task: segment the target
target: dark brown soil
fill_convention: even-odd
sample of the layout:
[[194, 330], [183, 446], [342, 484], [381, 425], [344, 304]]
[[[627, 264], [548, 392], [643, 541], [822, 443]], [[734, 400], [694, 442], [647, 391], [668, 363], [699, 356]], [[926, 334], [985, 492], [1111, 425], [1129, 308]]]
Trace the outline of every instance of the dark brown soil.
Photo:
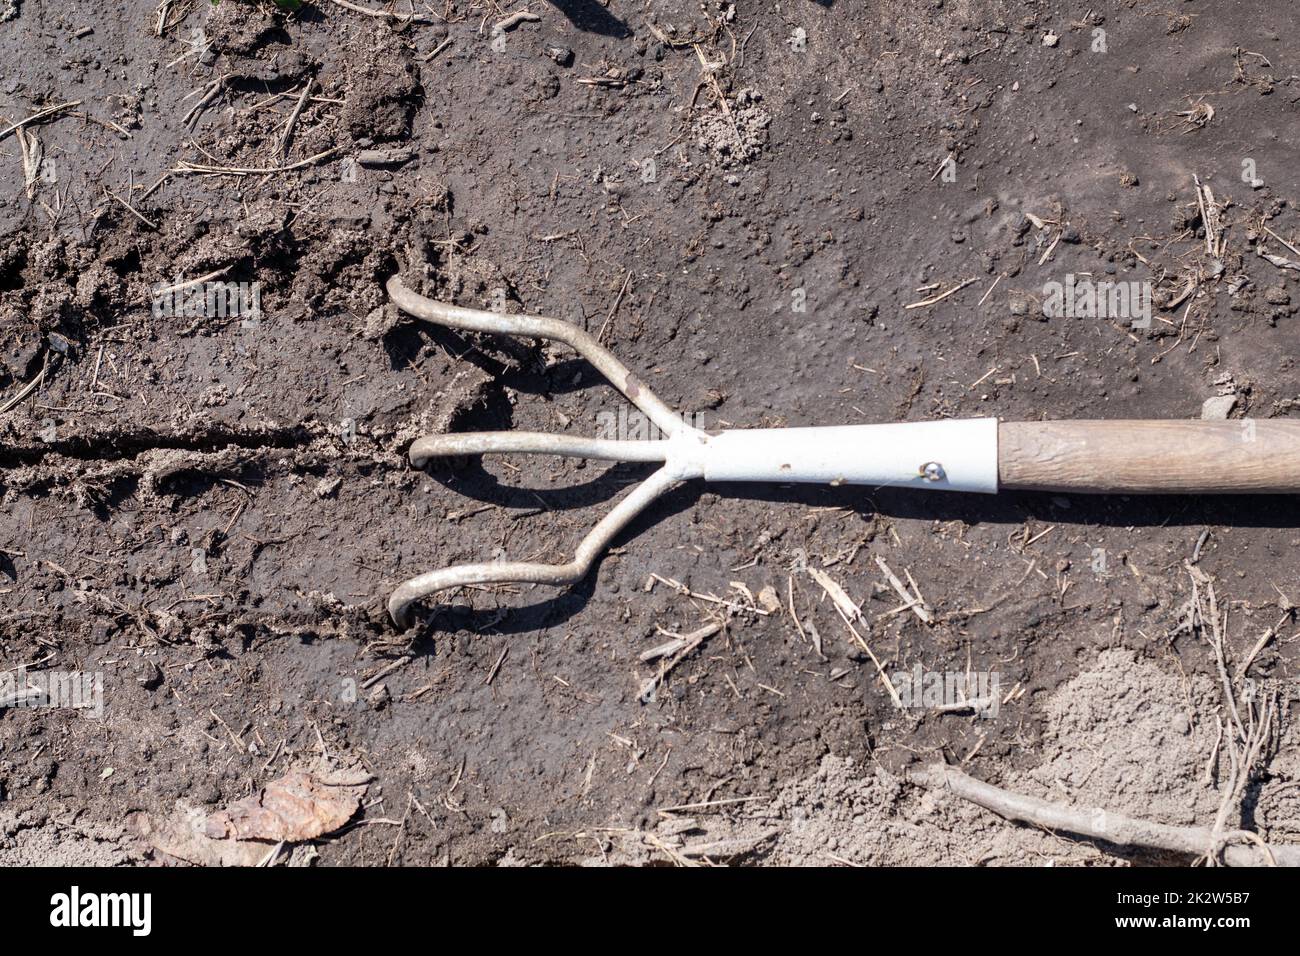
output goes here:
[[[827, 757], [896, 774], [940, 753], [990, 781], [1040, 767], [1048, 700], [1114, 647], [1174, 674], [1216, 675], [1204, 640], [1176, 630], [1191, 588], [1184, 561], [1217, 579], [1236, 664], [1275, 625], [1248, 676], [1295, 696], [1300, 513], [1293, 499], [967, 497], [842, 488], [683, 486], [641, 518], [580, 587], [466, 591], [399, 634], [383, 610], [390, 589], [419, 571], [498, 556], [558, 561], [644, 468], [521, 457], [415, 472], [404, 455], [412, 439], [435, 430], [524, 429], [592, 435], [623, 400], [557, 347], [456, 335], [396, 314], [382, 288], [394, 272], [436, 298], [562, 317], [593, 330], [669, 404], [715, 428], [944, 418], [1195, 418], [1212, 395], [1235, 394], [1234, 418], [1300, 415], [1300, 277], [1256, 253], [1299, 259], [1300, 169], [1300, 16], [1291, 4], [942, 2], [532, 2], [539, 19], [495, 36], [491, 26], [518, 4], [432, 3], [427, 25], [366, 16], [324, 0], [288, 15], [269, 2], [182, 0], [128, 13], [26, 1], [0, 31], [0, 130], [46, 107], [79, 103], [0, 140], [0, 409], [0, 518], [0, 666], [103, 672], [104, 719], [60, 708], [0, 712], [0, 844], [52, 825], [122, 850], [84, 860], [171, 862], [126, 831], [129, 814], [169, 814], [179, 798], [215, 811], [324, 751], [362, 761], [375, 776], [361, 819], [407, 822], [356, 826], [316, 843], [322, 863], [575, 862], [607, 858], [612, 832], [654, 833], [667, 806], [798, 793]], [[888, 670], [998, 670], [1004, 689], [1024, 688], [996, 717], [898, 711], [801, 560], [836, 579], [873, 619], [898, 605], [874, 558], [914, 577], [937, 622], [893, 613], [863, 635]], [[1121, 320], [1042, 316], [1043, 284], [1072, 274], [1153, 283], [1159, 306], [1199, 275], [1195, 293], [1138, 330]], [[770, 585], [782, 607], [739, 611], [644, 704], [642, 650], [706, 623], [722, 606], [648, 582], [654, 574], [745, 607]], [[217, 272], [221, 282], [260, 283], [262, 316], [155, 314], [155, 291]], [[1225, 204], [1222, 254], [1208, 255], [1194, 176]], [[385, 168], [357, 164], [362, 150], [406, 148], [414, 158]], [[737, 859], [804, 860], [755, 840]], [[282, 154], [280, 134], [308, 80], [315, 84]], [[930, 307], [903, 308], [975, 276], [977, 281]], [[204, 175], [194, 166], [281, 171]], [[890, 861], [935, 861], [923, 847]], [[27, 178], [24, 149], [44, 159]]]

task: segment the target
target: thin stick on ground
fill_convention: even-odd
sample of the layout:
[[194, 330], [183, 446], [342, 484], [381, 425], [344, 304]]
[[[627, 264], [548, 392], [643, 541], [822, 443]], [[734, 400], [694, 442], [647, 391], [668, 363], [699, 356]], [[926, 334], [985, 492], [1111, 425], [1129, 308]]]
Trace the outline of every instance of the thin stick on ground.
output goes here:
[[807, 634], [801, 623], [795, 607], [793, 585], [793, 576], [789, 574], [787, 578], [788, 596], [788, 607], [791, 618], [801, 638], [807, 643], [814, 643], [814, 647], [820, 657], [821, 653], [820, 641], [814, 642], [810, 642]]
[[287, 157], [289, 146], [299, 118], [315, 86], [315, 78], [309, 78], [304, 87], [287, 121], [277, 145], [276, 154], [282, 158]]
[[973, 277], [963, 281], [952, 288], [942, 293], [927, 299], [904, 305], [905, 310], [909, 310], [923, 307], [935, 304], [945, 299], [975, 282], [978, 281], [978, 277]]
[[43, 149], [38, 137], [34, 132], [30, 133], [20, 128], [15, 133], [19, 143], [24, 173], [24, 183], [26, 195], [29, 200], [34, 200], [39, 189], [41, 181], [41, 171], [43, 155]]
[[[1010, 820], [1023, 822], [1054, 832], [1063, 832], [1120, 846], [1148, 848], [1201, 856], [1216, 837], [1209, 828], [1174, 826], [1145, 821], [1099, 808], [1070, 808], [979, 781], [957, 768], [940, 763], [911, 776], [914, 781], [935, 789], [946, 789], [958, 796]], [[1240, 830], [1222, 834], [1220, 838], [1239, 841], [1224, 846], [1223, 859], [1230, 866], [1254, 866], [1263, 865], [1300, 866], [1300, 846], [1262, 843], [1257, 834]]]
[[409, 655], [405, 655], [389, 663], [361, 684], [360, 688], [364, 690], [368, 689], [385, 677], [408, 664], [413, 658]]
[[335, 147], [292, 164], [267, 168], [220, 166], [197, 164], [183, 161], [170, 172], [186, 175], [266, 175], [286, 172], [309, 166], [343, 152], [343, 147]]
[[671, 658], [661, 665], [656, 674], [642, 683], [638, 695], [642, 701], [648, 701], [668, 674], [679, 662], [692, 653], [709, 637], [719, 632], [724, 625], [720, 622], [712, 622], [686, 635], [681, 636], [685, 643]]
[[839, 584], [832, 579], [824, 572], [815, 568], [805, 568], [806, 572], [819, 584], [830, 598], [832, 602], [858, 646], [869, 656], [876, 668], [881, 682], [889, 694], [896, 708], [903, 709], [903, 704], [893, 684], [880, 661], [862, 636], [853, 626], [853, 622], [858, 621], [868, 628], [869, 624], [858, 605], [848, 595]]
[[1063, 236], [1063, 232], [1058, 232], [1051, 242], [1047, 247], [1040, 257], [1037, 264], [1041, 266], [1050, 258], [1060, 242]]
[[[1239, 808], [1263, 754], [1273, 738], [1279, 705], [1276, 693], [1266, 693], [1257, 708], [1253, 695], [1244, 695], [1239, 704], [1234, 683], [1229, 674], [1226, 640], [1228, 612], [1220, 614], [1213, 581], [1208, 575], [1186, 563], [1193, 585], [1192, 613], [1200, 620], [1200, 630], [1210, 645], [1217, 666], [1223, 699], [1237, 733], [1228, 732], [1224, 742], [1230, 765], [1229, 775], [1205, 851], [1206, 860], [1211, 866], [1219, 863], [1234, 835], [1243, 831], [1224, 831], [1227, 821], [1234, 808]], [[1244, 674], [1244, 668], [1238, 675], [1239, 684]]]
[[181, 120], [182, 124], [192, 131], [205, 110], [221, 93], [226, 81], [226, 77], [220, 77], [211, 81], [202, 89], [200, 98], [184, 115]]
[[950, 151], [947, 155], [941, 162], [927, 182], [933, 182], [947, 166], [953, 158], [953, 153]]
[[597, 335], [597, 342], [603, 342], [606, 331], [625, 295], [628, 290], [632, 277], [632, 273], [629, 269], [625, 276], [621, 287]]
[[153, 231], [158, 231], [158, 226], [137, 210], [131, 203], [114, 193], [104, 188], [105, 195], [119, 203], [138, 220], [148, 228]]
[[41, 369], [31, 381], [21, 389], [11, 398], [0, 404], [0, 415], [9, 412], [35, 391], [43, 384], [50, 369], [51, 362], [48, 353]]
[[1295, 255], [1300, 256], [1300, 249], [1267, 226], [1264, 226], [1265, 231], [1275, 239], [1291, 251]]
[[1003, 276], [1000, 274], [978, 302], [976, 306], [982, 306], [992, 293], [1001, 280]]
[[753, 605], [746, 605], [720, 598], [715, 595], [693, 591], [680, 582], [668, 577], [662, 576], [656, 573], [651, 573], [650, 578], [671, 588], [678, 593], [693, 599], [704, 601], [722, 606], [738, 611], [755, 614], [765, 617], [769, 616], [771, 612]]
[[661, 815], [667, 815], [678, 813], [745, 803], [771, 800], [771, 796], [749, 796], [702, 801], [659, 808], [655, 811]]
[[742, 154], [745, 152], [744, 142], [735, 118], [716, 75], [716, 71], [706, 58], [698, 42], [693, 42], [692, 46], [700, 63], [703, 72], [712, 89], [721, 109], [729, 123]]
[[159, 297], [187, 289], [200, 284], [222, 277], [231, 269], [231, 265], [227, 265], [202, 276], [157, 290], [154, 294]]
[[914, 593], [908, 589], [896, 575], [881, 556], [877, 555], [875, 561], [893, 589], [906, 602], [904, 606], [898, 610], [911, 610], [924, 624], [932, 624], [933, 616], [926, 606], [924, 601], [918, 592]]
[[1218, 205], [1209, 186], [1201, 182], [1198, 176], [1194, 175], [1194, 183], [1197, 195], [1198, 205], [1205, 233], [1206, 255], [1219, 259], [1222, 255], [1222, 248], [1223, 233]]
[[67, 102], [41, 110], [11, 125], [0, 132], [0, 141], [21, 128], [30, 124], [37, 123], [66, 109], [81, 105], [81, 100]]
[[841, 612], [845, 625], [861, 649], [869, 656], [877, 670], [880, 681], [888, 692], [895, 707], [901, 710], [904, 706], [892, 682], [883, 666], [863, 637], [853, 626], [846, 616]]
[[1277, 628], [1288, 618], [1284, 615], [1278, 624], [1273, 627], [1267, 628], [1236, 670], [1236, 678], [1238, 682], [1244, 678], [1255, 659], [1263, 650], [1278, 634]]
[[396, 20], [404, 23], [427, 24], [433, 24], [439, 22], [437, 18], [413, 11], [409, 15], [383, 9], [375, 9], [352, 3], [347, 0], [330, 0], [337, 6], [371, 17]]
[[449, 37], [422, 58], [422, 62], [429, 62], [438, 56], [441, 52], [449, 47], [454, 41], [454, 37]]

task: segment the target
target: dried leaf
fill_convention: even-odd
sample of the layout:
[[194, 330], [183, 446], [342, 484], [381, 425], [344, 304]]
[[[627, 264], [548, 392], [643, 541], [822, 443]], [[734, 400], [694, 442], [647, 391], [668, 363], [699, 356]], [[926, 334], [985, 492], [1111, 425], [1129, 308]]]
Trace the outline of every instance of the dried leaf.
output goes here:
[[255, 866], [269, 854], [275, 844], [264, 842], [213, 839], [205, 834], [207, 819], [205, 812], [180, 800], [170, 816], [156, 819], [144, 813], [133, 814], [127, 820], [128, 827], [156, 849], [169, 856], [193, 864], [205, 866]]
[[356, 813], [371, 777], [367, 772], [352, 769], [318, 768], [315, 772], [293, 771], [268, 784], [255, 794], [209, 816], [204, 831], [209, 838], [295, 842], [312, 839], [340, 828]]

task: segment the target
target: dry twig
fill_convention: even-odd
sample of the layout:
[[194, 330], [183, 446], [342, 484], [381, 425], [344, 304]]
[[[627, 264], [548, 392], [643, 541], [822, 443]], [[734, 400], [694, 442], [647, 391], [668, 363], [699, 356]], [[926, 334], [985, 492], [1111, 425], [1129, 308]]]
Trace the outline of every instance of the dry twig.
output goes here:
[[[1201, 855], [1215, 838], [1210, 829], [1202, 827], [1184, 827], [1148, 822], [1100, 808], [1069, 808], [1037, 798], [1017, 793], [977, 780], [956, 767], [937, 764], [911, 777], [915, 781], [936, 789], [942, 788], [1008, 819], [1031, 824], [1055, 832], [1060, 831], [1121, 846], [1147, 847], [1192, 855]], [[1235, 831], [1221, 835], [1220, 839], [1237, 840], [1224, 846], [1223, 859], [1229, 866], [1255, 866], [1266, 863], [1287, 866], [1300, 866], [1300, 846], [1263, 844], [1256, 835], [1247, 831]], [[1256, 848], [1244, 845], [1243, 841], [1255, 844]]]
[[82, 100], [67, 102], [43, 109], [11, 125], [0, 132], [0, 141], [21, 128], [30, 124], [37, 123], [66, 109], [80, 105]]

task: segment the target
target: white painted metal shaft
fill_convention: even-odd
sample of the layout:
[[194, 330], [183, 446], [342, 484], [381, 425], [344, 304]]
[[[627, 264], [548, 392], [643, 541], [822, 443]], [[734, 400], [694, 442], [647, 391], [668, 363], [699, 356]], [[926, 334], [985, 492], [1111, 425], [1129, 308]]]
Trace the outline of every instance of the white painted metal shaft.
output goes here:
[[998, 492], [998, 422], [994, 417], [909, 423], [770, 429], [738, 429], [710, 436], [701, 449], [703, 476], [707, 481], [757, 481], [850, 484], [989, 493]]

